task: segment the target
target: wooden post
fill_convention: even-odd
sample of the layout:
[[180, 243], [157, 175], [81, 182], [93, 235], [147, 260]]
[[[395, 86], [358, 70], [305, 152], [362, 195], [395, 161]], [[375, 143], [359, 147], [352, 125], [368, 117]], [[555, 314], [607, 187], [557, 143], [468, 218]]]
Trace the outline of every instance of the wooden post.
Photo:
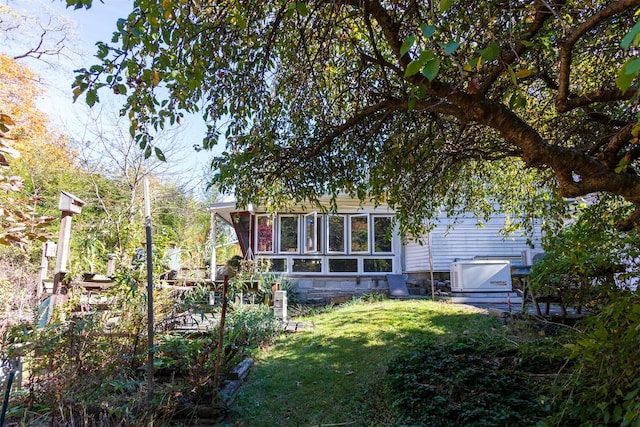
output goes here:
[[224, 332], [228, 295], [228, 275], [225, 275], [223, 280], [222, 299], [222, 304], [219, 334], [219, 339], [216, 357], [216, 361], [214, 370], [213, 387], [213, 399], [212, 403], [214, 403], [217, 396], [217, 388], [219, 384], [219, 380], [221, 360], [224, 347]]
[[109, 277], [113, 276], [115, 272], [116, 266], [116, 255], [114, 254], [108, 254], [107, 268], [106, 272], [106, 276]]
[[217, 253], [216, 255], [217, 236], [216, 238], [217, 230], [217, 220], [216, 222], [217, 215], [214, 209], [211, 212], [210, 226], [211, 228], [211, 240], [212, 252], [210, 258], [210, 278], [212, 285], [215, 283], [216, 275]]
[[61, 284], [64, 280], [67, 270], [67, 265], [69, 254], [69, 248], [71, 228], [72, 218], [73, 214], [80, 214], [85, 202], [69, 193], [62, 191], [60, 195], [59, 204], [58, 208], [61, 212], [61, 222], [56, 261], [56, 265], [54, 273], [53, 298], [51, 299], [55, 299], [57, 294], [61, 293]]

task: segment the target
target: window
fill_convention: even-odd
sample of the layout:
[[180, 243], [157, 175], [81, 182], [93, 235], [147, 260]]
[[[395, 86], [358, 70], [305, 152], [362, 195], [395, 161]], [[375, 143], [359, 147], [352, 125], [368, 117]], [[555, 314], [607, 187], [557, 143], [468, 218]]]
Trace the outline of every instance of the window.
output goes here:
[[269, 259], [270, 263], [270, 266], [269, 271], [274, 272], [286, 272], [286, 259], [282, 258], [271, 258]]
[[304, 215], [304, 253], [314, 253], [319, 251], [320, 247], [320, 243], [319, 238], [320, 234], [320, 230], [317, 213], [313, 212], [308, 214]]
[[336, 258], [328, 260], [329, 272], [358, 272], [358, 264], [357, 259], [349, 259]]
[[335, 253], [345, 253], [345, 217], [341, 215], [330, 215], [327, 220], [328, 235], [327, 244], [327, 251]]
[[280, 241], [279, 252], [284, 252], [299, 253], [298, 238], [298, 231], [299, 229], [298, 216], [279, 216], [280, 225]]
[[293, 260], [292, 272], [297, 272], [318, 273], [322, 271], [322, 259], [295, 258]]
[[257, 252], [273, 252], [274, 248], [274, 244], [273, 223], [273, 217], [270, 215], [257, 215]]
[[368, 259], [364, 259], [364, 272], [370, 273], [377, 272], [393, 272], [393, 260], [390, 258], [370, 258]]
[[351, 235], [350, 244], [350, 249], [352, 253], [359, 253], [368, 252], [369, 250], [368, 215], [355, 215], [350, 217], [350, 237]]
[[373, 222], [373, 253], [392, 253], [392, 242], [391, 238], [392, 234], [392, 219], [388, 216], [375, 216], [372, 218]]

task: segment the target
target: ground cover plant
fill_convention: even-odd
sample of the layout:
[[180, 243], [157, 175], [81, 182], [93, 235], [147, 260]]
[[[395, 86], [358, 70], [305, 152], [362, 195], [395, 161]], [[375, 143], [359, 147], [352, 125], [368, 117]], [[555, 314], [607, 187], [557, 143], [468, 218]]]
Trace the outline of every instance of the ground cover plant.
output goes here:
[[[313, 331], [283, 336], [272, 346], [259, 354], [257, 363], [233, 407], [232, 418], [253, 426], [346, 425], [386, 426], [395, 425], [441, 425], [436, 418], [428, 419], [423, 414], [438, 407], [443, 417], [450, 417], [462, 405], [459, 400], [441, 400], [452, 392], [465, 389], [466, 397], [479, 394], [470, 406], [478, 411], [483, 398], [506, 398], [504, 406], [493, 413], [467, 412], [462, 420], [475, 425], [507, 425], [516, 421], [535, 422], [547, 414], [537, 384], [545, 385], [555, 356], [547, 348], [558, 347], [558, 339], [550, 334], [542, 335], [538, 327], [519, 330], [504, 325], [502, 321], [478, 309], [429, 301], [374, 301], [347, 304], [333, 309], [318, 310], [301, 320], [314, 325]], [[415, 385], [422, 382], [421, 375], [432, 377], [439, 399], [428, 399], [424, 394], [430, 385], [424, 384], [422, 390]], [[536, 370], [543, 373], [538, 376], [530, 374]]]

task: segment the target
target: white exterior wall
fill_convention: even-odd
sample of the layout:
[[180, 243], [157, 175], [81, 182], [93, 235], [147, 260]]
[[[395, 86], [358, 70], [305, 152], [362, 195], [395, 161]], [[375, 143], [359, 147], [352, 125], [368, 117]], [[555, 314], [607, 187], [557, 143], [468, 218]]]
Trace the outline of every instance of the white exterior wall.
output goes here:
[[[505, 236], [499, 233], [504, 226], [505, 216], [495, 216], [481, 227], [477, 226], [478, 221], [472, 217], [459, 218], [452, 228], [446, 227], [454, 221], [445, 219], [439, 220], [437, 226], [430, 232], [430, 238], [433, 255], [433, 272], [449, 272], [451, 263], [457, 260], [486, 259], [503, 259], [510, 260], [515, 263], [519, 262], [522, 251], [531, 248], [527, 243], [527, 237], [516, 234], [509, 236]], [[404, 272], [409, 274], [430, 271], [429, 254], [426, 235], [421, 241], [425, 244], [421, 245], [416, 240], [407, 242], [404, 247]], [[532, 240], [535, 248], [540, 248], [541, 231], [538, 227]]]

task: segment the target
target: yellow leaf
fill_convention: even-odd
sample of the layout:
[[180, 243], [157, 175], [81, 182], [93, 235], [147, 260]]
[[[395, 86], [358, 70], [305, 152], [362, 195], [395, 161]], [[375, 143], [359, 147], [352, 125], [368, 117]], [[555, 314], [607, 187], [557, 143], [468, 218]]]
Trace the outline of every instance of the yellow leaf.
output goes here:
[[0, 114], [0, 123], [6, 125], [10, 126], [14, 126], [15, 124], [15, 123], [9, 115], [5, 114]]
[[523, 78], [525, 78], [529, 76], [533, 73], [533, 71], [529, 69], [522, 69], [515, 73], [515, 74], [518, 79]]
[[157, 86], [159, 84], [160, 78], [159, 73], [155, 70], [153, 70], [152, 75], [153, 82], [153, 86]]

